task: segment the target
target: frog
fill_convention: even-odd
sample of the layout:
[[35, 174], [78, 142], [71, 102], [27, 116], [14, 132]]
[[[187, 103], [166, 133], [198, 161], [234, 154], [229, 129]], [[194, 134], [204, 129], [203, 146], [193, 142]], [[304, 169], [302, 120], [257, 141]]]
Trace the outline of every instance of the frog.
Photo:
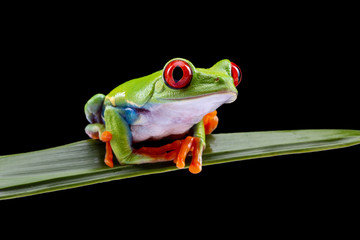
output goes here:
[[[239, 66], [227, 59], [221, 60], [209, 68], [196, 68], [190, 61], [183, 58], [174, 58], [167, 62], [162, 69], [151, 74], [122, 83], [107, 94], [96, 94], [87, 101], [84, 108], [86, 118], [89, 122], [85, 129], [86, 134], [91, 138], [105, 142], [105, 152], [104, 163], [109, 167], [114, 167], [113, 156], [114, 154], [120, 165], [152, 163], [173, 161], [177, 168], [182, 169], [186, 166], [186, 159], [192, 157], [188, 168], [191, 173], [195, 174], [202, 171], [202, 155], [206, 145], [206, 135], [210, 134], [217, 128], [219, 120], [217, 110], [222, 104], [235, 102], [238, 95], [237, 87], [242, 79], [242, 73]], [[160, 146], [147, 146], [133, 147], [146, 142], [159, 142], [164, 139], [171, 139]]]

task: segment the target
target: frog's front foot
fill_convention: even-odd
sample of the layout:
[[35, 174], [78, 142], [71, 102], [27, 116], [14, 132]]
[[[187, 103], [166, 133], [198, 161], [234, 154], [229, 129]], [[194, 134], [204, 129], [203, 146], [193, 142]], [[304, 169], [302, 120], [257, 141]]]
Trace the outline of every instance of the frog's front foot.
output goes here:
[[189, 152], [192, 152], [192, 160], [189, 167], [189, 171], [194, 174], [201, 172], [202, 168], [202, 155], [203, 147], [201, 143], [201, 139], [199, 137], [195, 137], [187, 136], [181, 145], [180, 150], [175, 160], [174, 161], [179, 169], [181, 169], [185, 167], [185, 159]]
[[216, 128], [218, 124], [219, 120], [217, 116], [217, 112], [216, 110], [212, 112], [211, 112], [204, 116], [203, 121], [204, 122], [205, 134], [208, 135], [212, 133]]
[[151, 162], [169, 161], [173, 160], [177, 167], [181, 169], [185, 167], [185, 160], [189, 152], [192, 152], [192, 161], [189, 167], [189, 171], [193, 173], [199, 173], [202, 168], [202, 152], [203, 148], [200, 138], [188, 136], [183, 140], [177, 140], [169, 144], [167, 144], [161, 147], [143, 147], [137, 150], [134, 150], [135, 153], [144, 155], [148, 156], [152, 158]]

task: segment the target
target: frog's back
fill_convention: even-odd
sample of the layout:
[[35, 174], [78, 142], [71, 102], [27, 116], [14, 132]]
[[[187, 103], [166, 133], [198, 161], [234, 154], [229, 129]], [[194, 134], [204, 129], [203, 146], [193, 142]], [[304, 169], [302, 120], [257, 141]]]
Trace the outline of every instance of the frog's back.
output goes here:
[[104, 106], [111, 105], [115, 107], [123, 108], [127, 107], [134, 108], [140, 108], [145, 105], [152, 96], [154, 90], [155, 84], [161, 77], [162, 71], [158, 71], [150, 75], [128, 81], [120, 85], [111, 91], [105, 98]]

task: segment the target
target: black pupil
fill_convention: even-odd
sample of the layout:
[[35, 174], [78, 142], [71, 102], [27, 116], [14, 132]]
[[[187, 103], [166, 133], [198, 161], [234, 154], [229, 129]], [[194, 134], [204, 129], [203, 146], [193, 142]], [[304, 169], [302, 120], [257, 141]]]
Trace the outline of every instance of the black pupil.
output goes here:
[[183, 72], [181, 68], [182, 67], [176, 66], [173, 71], [172, 75], [175, 82], [178, 82], [183, 76]]

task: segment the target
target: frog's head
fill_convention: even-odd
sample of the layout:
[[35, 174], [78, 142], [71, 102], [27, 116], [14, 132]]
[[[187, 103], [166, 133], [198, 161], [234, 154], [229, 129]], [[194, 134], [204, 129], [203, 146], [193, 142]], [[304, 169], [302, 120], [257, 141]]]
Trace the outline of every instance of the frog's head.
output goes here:
[[168, 62], [164, 67], [162, 74], [162, 79], [159, 79], [156, 83], [153, 95], [153, 99], [160, 101], [173, 101], [203, 99], [203, 101], [217, 101], [220, 105], [224, 103], [230, 103], [236, 100], [237, 96], [237, 87], [241, 80], [241, 70], [237, 65], [227, 60], [222, 60], [218, 62], [212, 67], [207, 69], [201, 68], [195, 68], [193, 64], [189, 61], [181, 58], [177, 58]]

